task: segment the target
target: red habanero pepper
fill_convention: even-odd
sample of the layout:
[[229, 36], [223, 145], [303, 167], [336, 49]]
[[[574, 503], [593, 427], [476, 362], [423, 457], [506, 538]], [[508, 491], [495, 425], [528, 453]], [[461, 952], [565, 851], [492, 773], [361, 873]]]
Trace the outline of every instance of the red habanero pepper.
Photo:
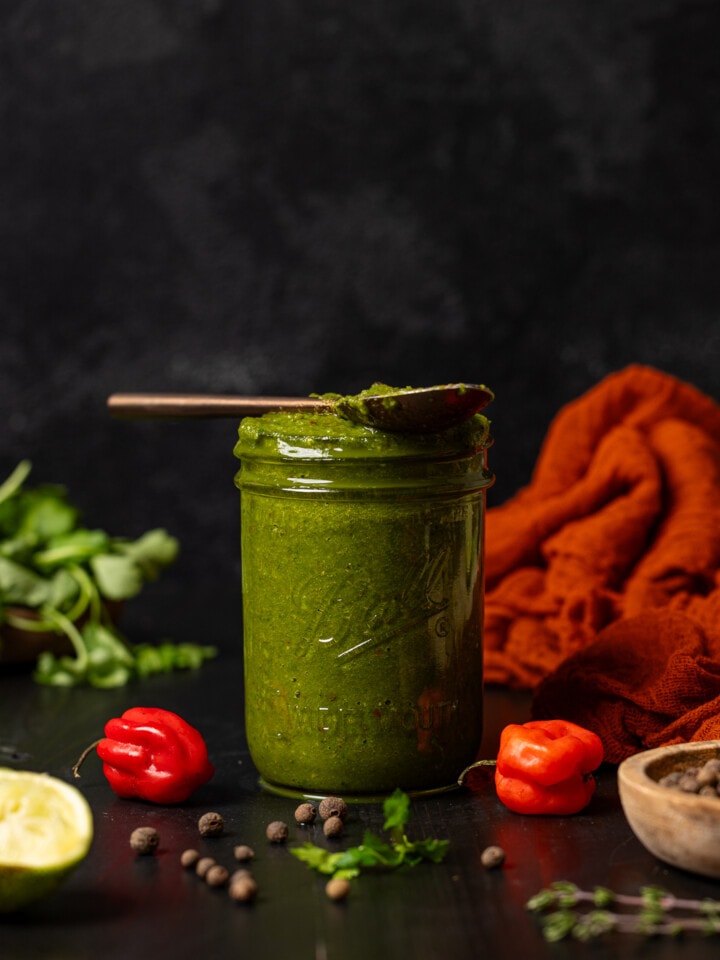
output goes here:
[[160, 708], [135, 707], [125, 711], [121, 717], [110, 719], [104, 727], [105, 737], [96, 744], [97, 753], [103, 762], [103, 771], [114, 792], [121, 798], [137, 798], [160, 804], [175, 804], [185, 800], [200, 786], [213, 776], [214, 768], [209, 760], [206, 745], [200, 733], [177, 714]]
[[510, 724], [502, 730], [496, 763], [495, 782], [498, 797], [505, 806], [516, 813], [569, 815], [580, 811], [589, 803], [595, 791], [596, 783], [592, 773], [602, 762], [604, 754], [602, 741], [595, 733], [568, 721], [553, 719], [533, 721], [523, 724]]

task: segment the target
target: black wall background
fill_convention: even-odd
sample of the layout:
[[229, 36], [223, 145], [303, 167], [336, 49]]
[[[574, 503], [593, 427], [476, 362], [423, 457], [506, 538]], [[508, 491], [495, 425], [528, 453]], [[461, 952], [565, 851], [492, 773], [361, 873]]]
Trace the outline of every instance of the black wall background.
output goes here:
[[126, 536], [163, 524], [181, 539], [183, 556], [164, 590], [235, 589], [238, 559], [233, 422], [123, 423], [109, 420], [104, 399], [115, 390], [305, 394], [312, 391], [355, 391], [378, 379], [400, 385], [462, 380], [485, 382], [495, 389], [492, 503], [501, 502], [528, 481], [547, 425], [560, 407], [609, 373], [635, 361], [658, 366], [718, 396], [720, 287], [720, 5], [714, 0], [441, 0], [62, 0], [2, 0], [0, 39], [0, 469], [5, 476], [25, 456], [34, 462], [32, 481], [61, 481], [84, 510], [86, 522]]

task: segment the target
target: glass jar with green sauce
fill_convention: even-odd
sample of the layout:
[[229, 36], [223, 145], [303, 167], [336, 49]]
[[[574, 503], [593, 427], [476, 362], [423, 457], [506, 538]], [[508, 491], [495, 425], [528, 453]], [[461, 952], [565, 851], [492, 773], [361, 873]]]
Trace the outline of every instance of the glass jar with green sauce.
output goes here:
[[277, 794], [314, 797], [333, 793], [360, 799], [381, 796], [399, 787], [410, 793], [437, 792], [456, 786], [458, 774], [474, 759], [482, 737], [483, 699], [483, 538], [486, 488], [494, 481], [486, 466], [490, 424], [481, 413], [453, 429], [430, 435], [397, 434], [358, 425], [334, 414], [277, 412], [242, 420], [234, 452], [241, 462], [235, 481], [240, 491], [246, 729], [248, 745], [262, 784]]

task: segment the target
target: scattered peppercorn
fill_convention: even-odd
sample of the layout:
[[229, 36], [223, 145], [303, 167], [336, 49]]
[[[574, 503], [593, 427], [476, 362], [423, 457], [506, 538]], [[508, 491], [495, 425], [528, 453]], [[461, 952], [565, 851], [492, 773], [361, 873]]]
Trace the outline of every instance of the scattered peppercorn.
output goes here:
[[255, 855], [254, 850], [249, 846], [245, 844], [241, 844], [234, 847], [234, 856], [236, 860], [241, 862], [253, 859]]
[[195, 867], [200, 859], [200, 853], [194, 849], [186, 849], [181, 855], [180, 861], [182, 866], [186, 868]]
[[283, 843], [287, 840], [289, 833], [288, 827], [286, 823], [282, 821], [273, 821], [266, 827], [266, 836], [269, 841], [273, 843]]
[[502, 865], [505, 860], [505, 851], [499, 846], [492, 845], [484, 849], [481, 855], [481, 864], [487, 869], [493, 869]]
[[205, 880], [208, 885], [212, 887], [219, 887], [223, 886], [228, 882], [229, 874], [228, 870], [223, 866], [216, 863], [209, 868], [205, 876]]
[[248, 877], [252, 877], [251, 871], [245, 868], [241, 868], [234, 871], [231, 875], [229, 879], [231, 884], [236, 881]]
[[137, 828], [131, 833], [130, 840], [130, 847], [137, 853], [141, 855], [146, 855], [154, 853], [159, 843], [159, 836], [155, 828], [145, 826]]
[[341, 836], [344, 829], [344, 824], [342, 819], [336, 815], [332, 815], [323, 823], [323, 832], [326, 837], [333, 838]]
[[229, 887], [229, 895], [235, 902], [248, 902], [254, 900], [257, 894], [257, 882], [250, 876], [244, 876], [232, 881]]
[[224, 830], [224, 821], [222, 815], [216, 812], [207, 812], [201, 816], [198, 822], [198, 828], [202, 837], [216, 837], [221, 835]]
[[305, 825], [311, 824], [315, 821], [317, 814], [317, 810], [314, 804], [307, 802], [298, 805], [295, 811], [295, 819], [298, 824]]
[[329, 880], [325, 887], [326, 895], [332, 900], [338, 901], [346, 898], [350, 890], [350, 882], [345, 878], [336, 877]]
[[195, 869], [198, 876], [202, 878], [205, 878], [210, 868], [216, 864], [215, 858], [209, 857], [201, 857], [196, 863]]
[[319, 803], [318, 811], [321, 819], [326, 820], [332, 816], [337, 816], [344, 821], [348, 813], [348, 807], [346, 803], [342, 798], [330, 796], [325, 798]]

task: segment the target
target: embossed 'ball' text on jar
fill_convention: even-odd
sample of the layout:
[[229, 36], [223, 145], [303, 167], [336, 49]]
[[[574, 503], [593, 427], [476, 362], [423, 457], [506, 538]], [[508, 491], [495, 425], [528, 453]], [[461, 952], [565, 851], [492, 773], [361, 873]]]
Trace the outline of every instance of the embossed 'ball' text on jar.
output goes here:
[[485, 495], [494, 478], [487, 468], [490, 423], [481, 413], [454, 429], [431, 435], [394, 434], [354, 424], [332, 413], [271, 413], [241, 421], [235, 452], [241, 463], [235, 482], [240, 491], [246, 732], [250, 753], [264, 787], [281, 795], [314, 797], [331, 793], [360, 799], [383, 795], [398, 787], [411, 794], [442, 791], [456, 786], [458, 774], [474, 760], [483, 735], [483, 567]]

